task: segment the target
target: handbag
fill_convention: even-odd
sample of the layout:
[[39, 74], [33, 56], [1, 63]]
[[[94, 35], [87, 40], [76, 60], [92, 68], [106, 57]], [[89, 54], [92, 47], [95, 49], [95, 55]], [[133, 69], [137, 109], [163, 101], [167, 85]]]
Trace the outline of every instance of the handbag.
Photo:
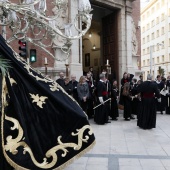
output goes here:
[[118, 104], [118, 109], [120, 110], [124, 110], [124, 105]]

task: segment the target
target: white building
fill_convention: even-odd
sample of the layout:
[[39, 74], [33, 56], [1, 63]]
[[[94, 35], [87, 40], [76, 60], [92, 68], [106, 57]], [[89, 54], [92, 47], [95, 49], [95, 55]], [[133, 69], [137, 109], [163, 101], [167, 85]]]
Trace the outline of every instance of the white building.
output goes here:
[[147, 74], [150, 73], [154, 76], [154, 79], [159, 73], [160, 75], [159, 68], [164, 69], [165, 75], [163, 76], [167, 77], [168, 74], [170, 74], [170, 1], [168, 0], [151, 0], [141, 11], [141, 62], [141, 66], [142, 70], [144, 73], [144, 78], [146, 79]]

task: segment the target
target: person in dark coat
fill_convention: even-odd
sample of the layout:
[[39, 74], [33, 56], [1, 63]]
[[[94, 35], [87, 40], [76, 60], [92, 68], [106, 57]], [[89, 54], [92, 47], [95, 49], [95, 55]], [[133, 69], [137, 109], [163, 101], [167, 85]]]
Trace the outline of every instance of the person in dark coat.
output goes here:
[[89, 88], [87, 83], [86, 80], [85, 76], [81, 76], [78, 84], [77, 89], [79, 100], [80, 106], [82, 107], [83, 111], [85, 111], [87, 113], [88, 104], [89, 92]]
[[118, 101], [117, 103], [119, 95], [119, 91], [117, 87], [117, 81], [115, 80], [113, 80], [113, 83], [111, 91], [111, 109], [110, 116], [112, 119], [113, 120], [117, 121], [118, 120], [117, 117], [119, 117], [118, 106]]
[[142, 84], [143, 80], [143, 75], [140, 75], [139, 78], [139, 79]]
[[109, 107], [109, 101], [107, 102], [104, 101], [108, 100], [108, 94], [107, 87], [105, 83], [105, 81], [106, 79], [104, 74], [100, 74], [100, 79], [97, 85], [97, 96], [98, 98], [97, 105], [102, 104], [96, 108], [95, 111], [94, 120], [97, 124], [101, 124], [102, 125], [106, 123], [110, 123], [112, 122], [108, 121]]
[[[156, 80], [157, 78], [156, 83], [159, 91], [161, 92], [161, 91], [164, 87], [164, 81], [163, 83], [160, 75], [157, 75]], [[162, 102], [158, 102], [157, 100], [157, 111], [161, 112], [162, 115], [164, 110], [165, 110], [163, 104], [163, 100], [160, 101]]]
[[167, 78], [166, 83], [166, 88], [167, 92], [166, 97], [166, 107], [165, 112], [166, 114], [170, 114], [170, 74]]
[[92, 77], [91, 73], [87, 73], [86, 81], [88, 85], [89, 89], [89, 94], [88, 103], [87, 114], [89, 119], [93, 117], [94, 113], [93, 106], [94, 108], [94, 98], [93, 93], [95, 86], [94, 88], [94, 83], [92, 78], [91, 75]]
[[166, 78], [162, 77], [161, 83], [159, 84], [161, 84], [161, 88], [162, 90], [160, 92], [161, 96], [161, 100], [160, 107], [161, 114], [163, 114], [163, 112], [164, 112], [166, 107], [167, 101], [166, 92], [167, 94], [166, 87]]
[[124, 85], [126, 82], [129, 82], [128, 76], [126, 72], [123, 74], [123, 78], [121, 79], [121, 83], [120, 96], [119, 104], [122, 105], [124, 104], [123, 98], [122, 94]]
[[133, 78], [135, 79], [132, 79], [132, 87], [131, 85], [132, 89], [131, 87], [132, 101], [132, 113], [133, 115], [137, 115], [138, 109], [138, 98], [136, 94], [135, 96], [135, 90], [138, 85], [137, 83], [137, 79]]
[[69, 83], [69, 78], [65, 78], [64, 80], [64, 84], [63, 87], [66, 92], [70, 95], [72, 94], [72, 84]]
[[56, 80], [56, 81], [62, 88], [64, 85], [64, 78], [65, 76], [63, 72], [60, 72], [59, 75], [59, 79]]
[[139, 128], [148, 129], [155, 128], [156, 126], [156, 103], [155, 96], [159, 102], [161, 101], [161, 97], [157, 86], [156, 83], [152, 82], [152, 76], [149, 74], [148, 73], [147, 79], [148, 80], [144, 82], [137, 87], [137, 93], [141, 93], [141, 106], [138, 117], [137, 126], [141, 127]]
[[78, 102], [78, 96], [77, 89], [78, 81], [76, 81], [76, 76], [75, 75], [71, 75], [71, 81], [69, 82], [72, 86], [72, 95], [74, 99]]
[[126, 82], [123, 87], [123, 92], [122, 92], [124, 104], [124, 117], [126, 121], [130, 121], [130, 120], [132, 117], [132, 110], [131, 103], [132, 97], [130, 93], [130, 82]]

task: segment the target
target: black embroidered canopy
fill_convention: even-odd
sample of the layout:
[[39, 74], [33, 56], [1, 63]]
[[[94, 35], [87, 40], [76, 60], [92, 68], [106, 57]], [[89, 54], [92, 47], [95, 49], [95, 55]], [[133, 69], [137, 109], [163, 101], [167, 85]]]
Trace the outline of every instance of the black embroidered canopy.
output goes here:
[[79, 106], [74, 99], [67, 95], [63, 89], [54, 81], [43, 76], [35, 71], [8, 46], [6, 44], [4, 39], [0, 36], [0, 52], [2, 56], [10, 61], [10, 68], [7, 75], [2, 78], [2, 101], [1, 132], [2, 148], [4, 156], [10, 165], [17, 169], [23, 170], [28, 169], [33, 170], [52, 169], [56, 170], [61, 169], [76, 157], [80, 156], [93, 146], [95, 142], [95, 138], [91, 128], [88, 122], [87, 117], [83, 111]]

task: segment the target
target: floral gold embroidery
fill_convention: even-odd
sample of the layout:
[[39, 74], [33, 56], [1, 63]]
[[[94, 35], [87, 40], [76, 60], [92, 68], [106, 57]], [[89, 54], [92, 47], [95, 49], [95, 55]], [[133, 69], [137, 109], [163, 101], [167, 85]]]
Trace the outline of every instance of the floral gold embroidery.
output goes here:
[[52, 85], [49, 85], [51, 91], [59, 91], [58, 86], [58, 84], [56, 83], [52, 83]]
[[37, 94], [35, 95], [30, 93], [32, 99], [33, 99], [32, 103], [37, 103], [37, 107], [38, 105], [41, 109], [42, 107], [43, 109], [42, 104], [45, 104], [45, 99], [49, 98], [45, 96], [43, 96], [39, 97], [39, 94]]
[[[23, 130], [18, 121], [18, 120], [15, 119], [7, 116], [5, 116], [5, 119], [14, 123], [14, 126], [10, 129], [13, 130], [17, 129], [18, 131], [18, 135], [14, 140], [11, 135], [6, 138], [7, 142], [7, 143], [5, 146], [5, 150], [10, 152], [13, 154], [17, 154], [18, 152], [17, 148], [21, 147], [22, 145], [24, 152], [23, 150], [24, 155], [26, 152], [30, 154], [31, 159], [35, 165], [36, 166], [43, 169], [48, 169], [53, 167], [57, 163], [58, 159], [57, 151], [61, 150], [63, 152], [61, 156], [63, 157], [67, 156], [68, 151], [67, 148], [71, 148], [75, 150], [80, 150], [82, 146], [83, 142], [87, 143], [89, 138], [90, 137], [88, 136], [93, 134], [92, 129], [89, 125], [86, 125], [77, 131], [77, 133], [72, 132], [71, 136], [77, 136], [78, 138], [78, 144], [74, 143], [63, 143], [61, 140], [62, 136], [59, 136], [57, 140], [58, 145], [54, 147], [47, 151], [45, 155], [46, 157], [44, 158], [42, 163], [37, 162], [30, 147], [23, 141], [22, 142], [23, 136]], [[83, 138], [84, 132], [87, 130], [89, 130], [87, 135], [84, 137]], [[52, 157], [51, 163], [47, 162], [47, 158], [51, 158]]]

